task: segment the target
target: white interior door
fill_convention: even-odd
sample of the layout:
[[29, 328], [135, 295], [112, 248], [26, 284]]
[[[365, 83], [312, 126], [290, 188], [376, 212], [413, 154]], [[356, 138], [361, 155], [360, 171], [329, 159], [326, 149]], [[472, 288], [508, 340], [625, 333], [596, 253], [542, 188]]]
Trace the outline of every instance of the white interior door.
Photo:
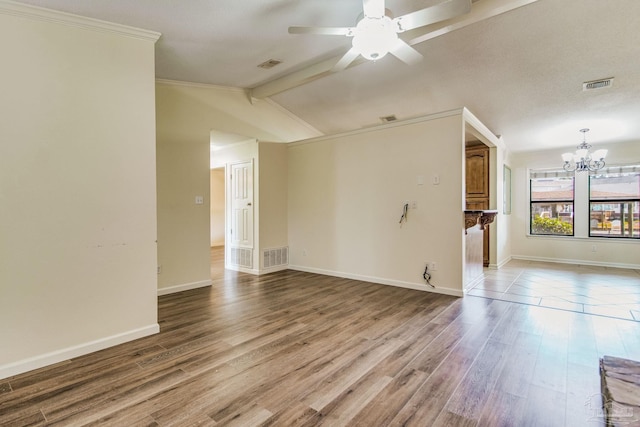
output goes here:
[[253, 248], [253, 165], [252, 161], [231, 165], [231, 218], [230, 239], [232, 247]]

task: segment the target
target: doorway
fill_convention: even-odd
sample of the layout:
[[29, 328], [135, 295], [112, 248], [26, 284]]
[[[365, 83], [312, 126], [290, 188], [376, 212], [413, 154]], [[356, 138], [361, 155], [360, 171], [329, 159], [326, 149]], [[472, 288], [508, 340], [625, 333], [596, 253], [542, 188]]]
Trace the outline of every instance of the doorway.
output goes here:
[[[490, 170], [490, 156], [489, 147], [478, 140], [466, 142], [465, 151], [465, 193], [466, 209], [473, 210], [485, 210], [490, 208], [490, 184], [489, 180]], [[484, 229], [483, 246], [483, 266], [488, 268], [490, 255], [490, 231], [488, 226]]]

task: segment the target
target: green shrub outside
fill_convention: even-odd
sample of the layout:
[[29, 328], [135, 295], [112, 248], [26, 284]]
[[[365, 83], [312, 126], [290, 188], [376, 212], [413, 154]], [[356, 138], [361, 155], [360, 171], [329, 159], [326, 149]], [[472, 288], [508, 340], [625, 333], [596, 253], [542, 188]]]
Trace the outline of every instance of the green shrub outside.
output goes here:
[[534, 219], [532, 226], [532, 234], [548, 234], [571, 235], [573, 232], [573, 225], [570, 223], [561, 221], [560, 219], [554, 218], [544, 218], [537, 215]]

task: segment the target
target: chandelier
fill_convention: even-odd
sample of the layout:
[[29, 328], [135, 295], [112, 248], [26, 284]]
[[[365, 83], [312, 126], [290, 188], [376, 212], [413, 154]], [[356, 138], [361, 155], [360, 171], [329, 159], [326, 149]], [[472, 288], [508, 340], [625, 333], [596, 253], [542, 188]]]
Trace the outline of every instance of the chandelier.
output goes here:
[[596, 150], [592, 155], [589, 151], [591, 145], [586, 142], [586, 133], [590, 130], [586, 128], [579, 131], [583, 133], [583, 142], [577, 146], [577, 149], [575, 153], [565, 153], [561, 155], [564, 162], [563, 169], [568, 172], [577, 171], [596, 171], [602, 169], [605, 165], [604, 157], [606, 157], [608, 150], [602, 149]]

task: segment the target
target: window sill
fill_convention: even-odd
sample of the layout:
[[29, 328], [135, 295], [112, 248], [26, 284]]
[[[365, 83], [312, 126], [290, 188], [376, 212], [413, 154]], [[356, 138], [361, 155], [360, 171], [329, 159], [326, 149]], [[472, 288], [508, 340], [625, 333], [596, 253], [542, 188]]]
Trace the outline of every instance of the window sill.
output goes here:
[[527, 238], [538, 239], [559, 240], [582, 241], [589, 241], [608, 242], [613, 243], [634, 244], [640, 243], [640, 239], [636, 238], [608, 237], [604, 237], [575, 236], [547, 235], [534, 235], [527, 233], [526, 236]]

